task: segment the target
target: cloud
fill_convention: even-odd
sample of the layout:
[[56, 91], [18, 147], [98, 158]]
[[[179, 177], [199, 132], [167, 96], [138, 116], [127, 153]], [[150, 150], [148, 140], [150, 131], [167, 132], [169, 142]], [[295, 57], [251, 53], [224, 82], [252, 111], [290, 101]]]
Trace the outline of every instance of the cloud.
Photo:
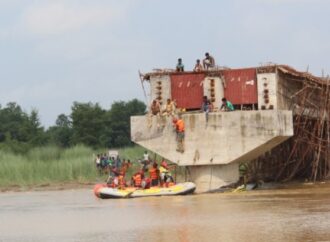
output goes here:
[[125, 16], [125, 7], [108, 4], [104, 5], [96, 4], [83, 4], [78, 1], [48, 1], [37, 5], [32, 5], [27, 8], [22, 15], [22, 24], [26, 30], [34, 34], [41, 35], [58, 35], [69, 32], [78, 31], [87, 27], [92, 27], [96, 25], [101, 25], [121, 19]]

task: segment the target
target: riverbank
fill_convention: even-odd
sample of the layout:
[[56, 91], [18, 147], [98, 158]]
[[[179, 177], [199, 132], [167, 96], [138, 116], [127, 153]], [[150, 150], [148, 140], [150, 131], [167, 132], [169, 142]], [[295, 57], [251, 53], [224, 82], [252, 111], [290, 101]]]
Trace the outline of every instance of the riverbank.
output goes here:
[[[53, 190], [69, 189], [79, 187], [91, 186], [98, 182], [105, 182], [107, 174], [100, 174], [96, 168], [94, 160], [97, 153], [105, 153], [108, 149], [98, 150], [94, 150], [88, 147], [82, 146], [77, 146], [67, 149], [62, 149], [58, 147], [50, 146], [34, 148], [25, 154], [14, 154], [0, 150], [0, 191], [15, 191], [38, 190]], [[137, 146], [118, 149], [121, 158], [129, 159], [137, 166], [135, 161], [143, 156], [144, 148]]]
[[2, 187], [0, 188], [0, 192], [16, 192], [37, 191], [55, 191], [66, 190], [87, 189], [93, 189], [95, 183], [90, 182], [84, 183], [70, 182], [72, 183], [48, 183], [31, 186], [24, 186], [14, 185], [6, 187]]

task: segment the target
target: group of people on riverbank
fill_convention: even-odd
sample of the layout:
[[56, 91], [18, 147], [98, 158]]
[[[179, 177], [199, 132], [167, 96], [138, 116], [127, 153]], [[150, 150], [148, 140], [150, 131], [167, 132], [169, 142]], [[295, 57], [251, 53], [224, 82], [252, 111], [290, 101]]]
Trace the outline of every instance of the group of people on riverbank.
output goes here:
[[122, 161], [118, 155], [114, 156], [107, 155], [106, 153], [102, 154], [97, 154], [95, 159], [95, 163], [96, 167], [101, 174], [103, 170], [104, 171], [108, 171], [112, 168], [120, 169], [119, 168], [124, 164], [131, 164], [130, 160], [127, 160], [127, 162], [124, 158]]
[[148, 155], [147, 150], [144, 154], [143, 158], [138, 160], [139, 166], [138, 171], [135, 172], [131, 177], [127, 177], [128, 171], [132, 166], [131, 160], [120, 159], [119, 156], [115, 157], [108, 156], [107, 154], [98, 154], [95, 160], [96, 166], [98, 170], [102, 169], [109, 174], [107, 181], [108, 186], [115, 188], [125, 189], [125, 187], [129, 186], [133, 186], [139, 188], [147, 189], [154, 186], [158, 186], [167, 187], [174, 184], [174, 180], [170, 171], [170, 167], [167, 162], [163, 158], [158, 164], [157, 160], [151, 160]]

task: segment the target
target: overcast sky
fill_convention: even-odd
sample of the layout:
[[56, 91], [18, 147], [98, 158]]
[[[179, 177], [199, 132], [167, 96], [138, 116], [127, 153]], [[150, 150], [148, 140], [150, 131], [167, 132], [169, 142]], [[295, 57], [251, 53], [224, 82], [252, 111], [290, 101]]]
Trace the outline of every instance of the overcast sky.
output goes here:
[[28, 113], [33, 108], [38, 109], [42, 124], [47, 127], [54, 124], [58, 115], [62, 113], [69, 114], [73, 101], [98, 103], [108, 110], [113, 101], [137, 98], [144, 100], [143, 93], [137, 71], [147, 72], [155, 68], [174, 68], [178, 57], [182, 57], [187, 71], [192, 69], [196, 58], [203, 58], [204, 53], [208, 52], [215, 57], [216, 64], [233, 68], [257, 66], [261, 63], [270, 62], [289, 65], [304, 72], [309, 65], [309, 71], [316, 75], [321, 75], [322, 68], [326, 74], [330, 74], [330, 0], [206, 0], [202, 1], [190, 0], [69, 0], [0, 0], [0, 102], [2, 106], [11, 101], [17, 102]]

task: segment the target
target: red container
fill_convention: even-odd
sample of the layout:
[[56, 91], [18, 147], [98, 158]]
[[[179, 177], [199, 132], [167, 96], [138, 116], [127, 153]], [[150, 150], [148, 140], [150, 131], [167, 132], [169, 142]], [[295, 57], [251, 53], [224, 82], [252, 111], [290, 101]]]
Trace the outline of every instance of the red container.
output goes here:
[[234, 104], [255, 104], [258, 102], [257, 87], [256, 68], [249, 68], [247, 69], [243, 69], [225, 70], [223, 74], [224, 75], [225, 83], [224, 93], [227, 100], [228, 100]]
[[195, 109], [200, 109], [202, 104], [203, 92], [203, 81], [206, 75], [199, 73], [176, 73], [171, 75], [171, 95], [173, 100], [176, 100], [177, 108], [184, 108], [188, 110]]

